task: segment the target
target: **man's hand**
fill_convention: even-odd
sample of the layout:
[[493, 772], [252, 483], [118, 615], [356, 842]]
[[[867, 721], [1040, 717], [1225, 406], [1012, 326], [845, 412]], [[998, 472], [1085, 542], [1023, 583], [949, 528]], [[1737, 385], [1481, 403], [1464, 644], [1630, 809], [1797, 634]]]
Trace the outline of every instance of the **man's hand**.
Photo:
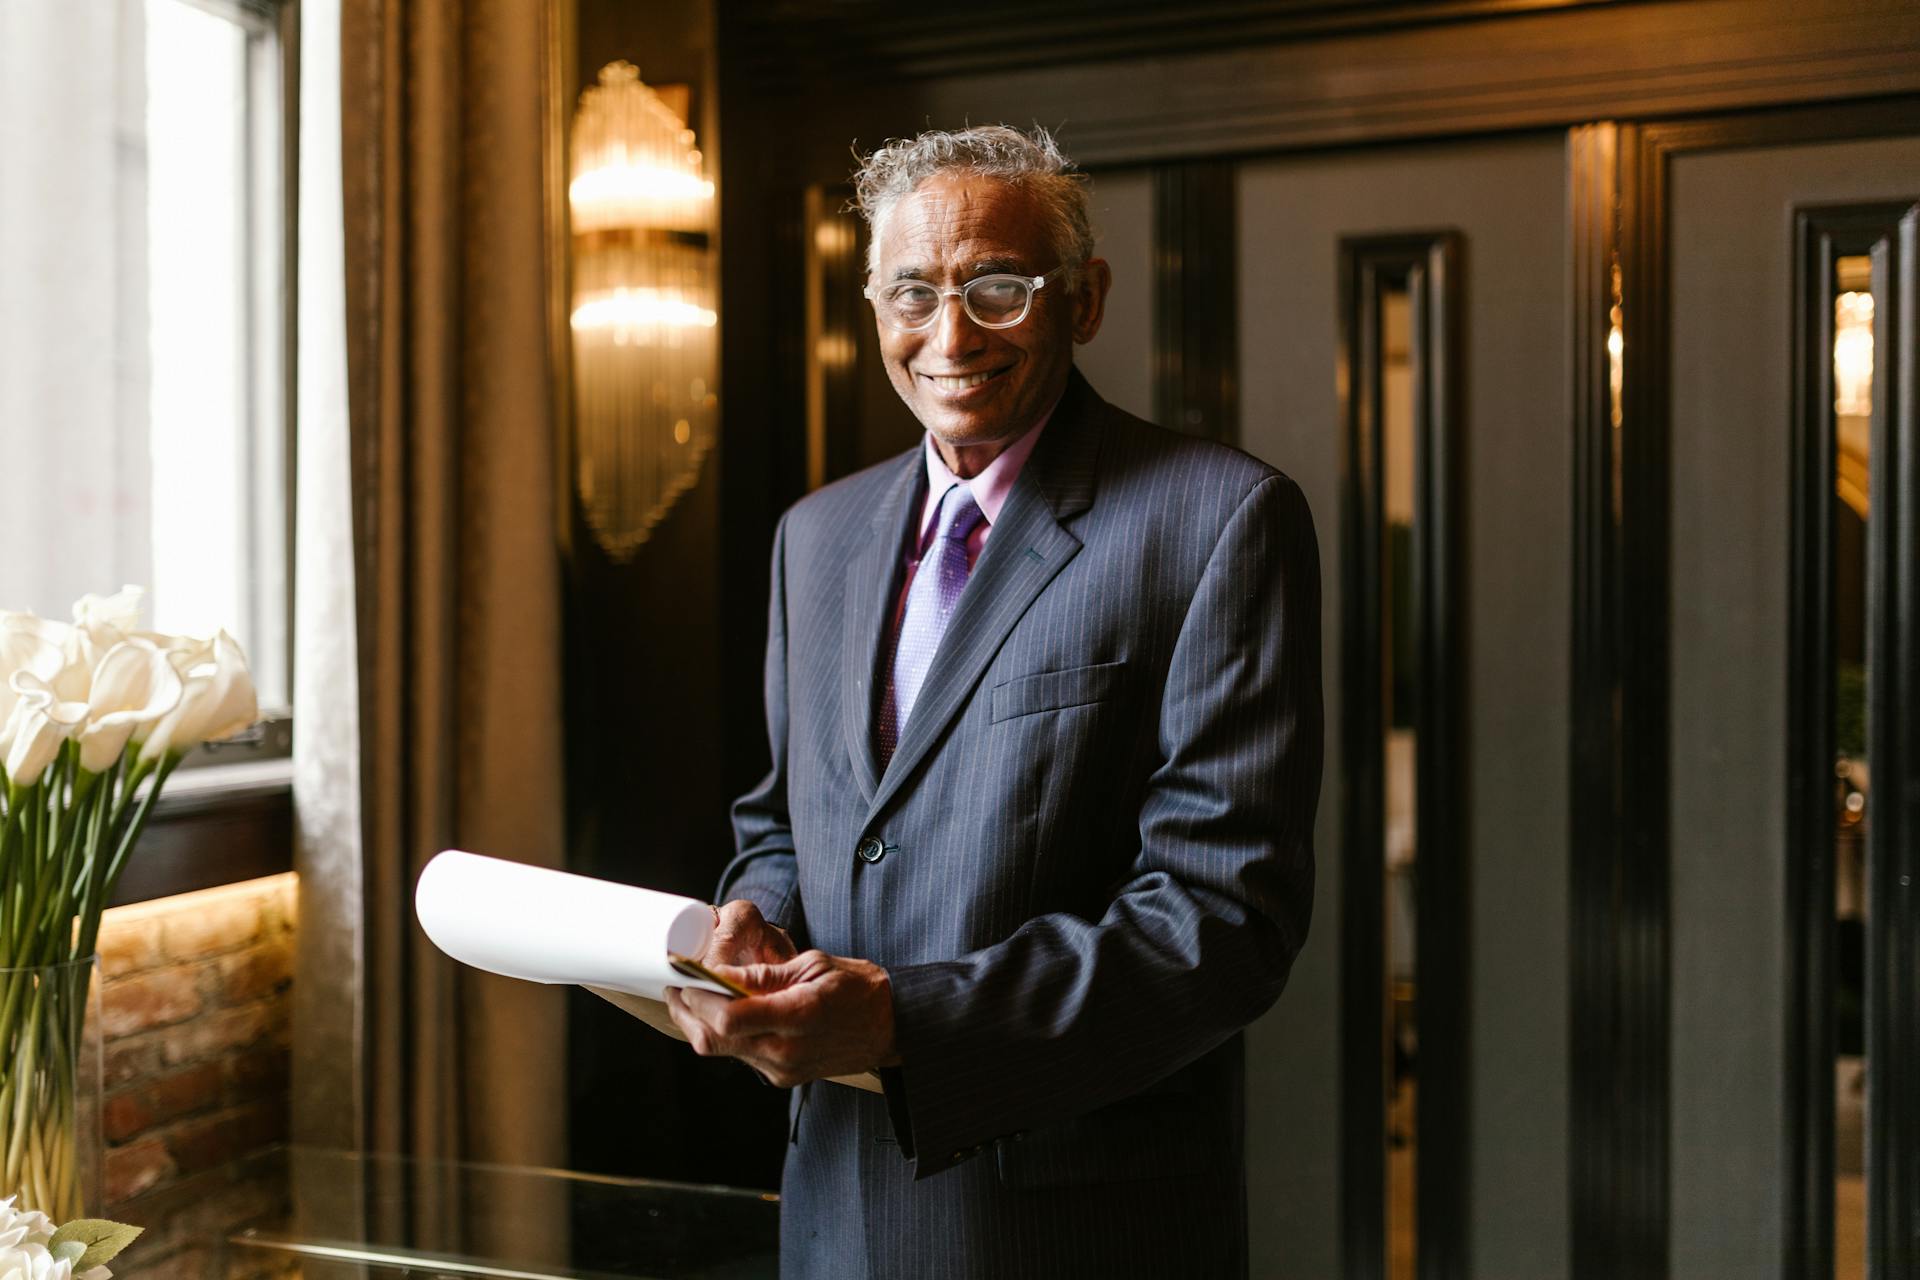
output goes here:
[[787, 931], [763, 919], [756, 904], [746, 899], [737, 899], [717, 908], [716, 925], [702, 953], [694, 958], [704, 964], [728, 966], [755, 965], [774, 965], [792, 959], [797, 951]]
[[698, 1054], [731, 1056], [746, 1062], [777, 1087], [789, 1087], [815, 1079], [854, 1074], [896, 1064], [890, 982], [885, 969], [865, 960], [835, 957], [813, 949], [777, 964], [709, 965], [717, 974], [732, 979], [756, 994], [732, 999], [699, 989], [667, 988], [666, 995], [671, 1016]]

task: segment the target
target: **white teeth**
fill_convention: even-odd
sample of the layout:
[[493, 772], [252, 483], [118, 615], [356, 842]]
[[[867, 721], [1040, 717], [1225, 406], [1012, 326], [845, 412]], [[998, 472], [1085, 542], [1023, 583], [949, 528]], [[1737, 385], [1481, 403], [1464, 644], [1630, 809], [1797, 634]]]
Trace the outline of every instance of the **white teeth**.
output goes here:
[[953, 391], [961, 390], [982, 384], [995, 375], [990, 371], [970, 375], [954, 376], [926, 375], [939, 389]]

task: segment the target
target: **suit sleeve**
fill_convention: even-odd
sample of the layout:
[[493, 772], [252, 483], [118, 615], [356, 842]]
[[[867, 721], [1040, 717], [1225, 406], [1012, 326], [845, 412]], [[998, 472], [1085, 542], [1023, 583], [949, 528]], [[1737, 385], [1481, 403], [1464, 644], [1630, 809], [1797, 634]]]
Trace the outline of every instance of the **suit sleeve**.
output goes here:
[[1063, 913], [1033, 918], [1001, 943], [952, 960], [903, 966], [890, 970], [900, 1068], [883, 1073], [896, 1133], [919, 1178], [940, 1172], [993, 1139], [1098, 1108], [1142, 1090], [1213, 1048], [1273, 1006], [1307, 933], [1314, 882], [1311, 836], [1322, 765], [1318, 549], [1305, 499], [1291, 480], [1275, 474], [1257, 483], [1234, 511], [1216, 542], [1178, 634], [1159, 711], [1160, 764], [1150, 778], [1139, 815], [1140, 850], [1130, 875], [1098, 922]]
[[720, 878], [714, 899], [717, 904], [740, 898], [754, 901], [764, 918], [780, 926], [804, 946], [804, 919], [799, 898], [796, 860], [787, 799], [787, 739], [788, 735], [785, 541], [787, 516], [782, 517], [776, 531], [772, 561], [767, 649], [765, 663], [764, 694], [771, 753], [771, 768], [759, 785], [736, 801], [731, 811], [737, 851]]

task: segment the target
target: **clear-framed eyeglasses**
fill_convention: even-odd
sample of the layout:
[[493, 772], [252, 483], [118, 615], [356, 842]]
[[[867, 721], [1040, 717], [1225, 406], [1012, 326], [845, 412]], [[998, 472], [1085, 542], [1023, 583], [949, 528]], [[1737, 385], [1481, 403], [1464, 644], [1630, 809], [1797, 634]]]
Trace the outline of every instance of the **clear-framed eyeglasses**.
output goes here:
[[890, 327], [903, 332], [921, 332], [935, 325], [946, 297], [958, 296], [968, 317], [978, 326], [989, 329], [1005, 329], [1021, 324], [1031, 309], [1034, 294], [1067, 270], [1065, 263], [1041, 275], [995, 274], [980, 276], [959, 287], [943, 287], [921, 280], [902, 280], [863, 289], [864, 296], [872, 302], [880, 319]]

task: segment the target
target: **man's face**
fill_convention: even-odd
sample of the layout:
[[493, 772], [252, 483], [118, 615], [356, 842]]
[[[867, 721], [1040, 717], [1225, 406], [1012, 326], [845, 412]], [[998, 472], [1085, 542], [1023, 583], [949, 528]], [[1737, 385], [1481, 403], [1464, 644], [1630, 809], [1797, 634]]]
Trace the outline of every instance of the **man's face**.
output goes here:
[[[1065, 389], [1074, 341], [1088, 341], [1098, 327], [1106, 276], [1105, 264], [1095, 261], [1077, 290], [1069, 290], [1059, 275], [1034, 295], [1031, 310], [1020, 324], [1004, 329], [982, 329], [965, 312], [958, 297], [943, 298], [935, 324], [918, 332], [902, 332], [876, 319], [883, 362], [897, 392], [927, 430], [953, 449], [1006, 442], [1029, 429]], [[1024, 191], [992, 179], [964, 174], [940, 174], [897, 203], [879, 223], [874, 286], [910, 278], [957, 289], [978, 276], [1007, 273], [1037, 277], [1058, 265], [1037, 203]]]

